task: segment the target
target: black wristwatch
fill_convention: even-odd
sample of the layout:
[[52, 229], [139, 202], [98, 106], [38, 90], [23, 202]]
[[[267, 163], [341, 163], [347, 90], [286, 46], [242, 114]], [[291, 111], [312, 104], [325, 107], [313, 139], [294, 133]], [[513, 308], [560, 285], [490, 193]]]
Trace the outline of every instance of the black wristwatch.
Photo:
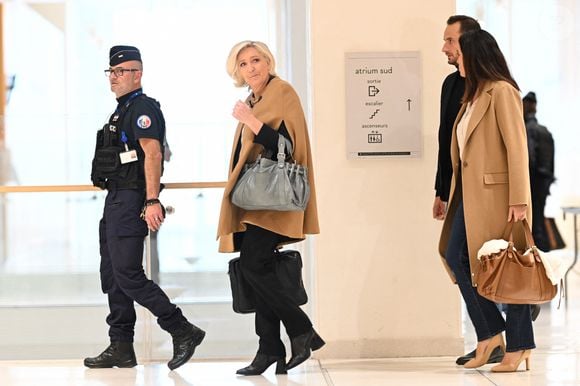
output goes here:
[[151, 206], [157, 204], [161, 204], [160, 200], [157, 198], [153, 198], [155, 199], [149, 199], [145, 201], [145, 206]]
[[145, 221], [145, 214], [147, 207], [152, 206], [158, 204], [161, 206], [163, 217], [167, 216], [166, 215], [166, 210], [164, 206], [163, 206], [158, 198], [154, 198], [156, 199], [152, 199], [146, 200], [141, 211], [140, 218]]

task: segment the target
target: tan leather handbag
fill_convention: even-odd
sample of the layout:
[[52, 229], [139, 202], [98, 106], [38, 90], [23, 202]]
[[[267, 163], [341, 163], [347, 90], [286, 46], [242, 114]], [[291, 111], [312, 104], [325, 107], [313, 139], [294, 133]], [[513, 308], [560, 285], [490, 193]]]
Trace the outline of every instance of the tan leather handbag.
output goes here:
[[501, 249], [496, 253], [491, 253], [480, 256], [480, 265], [476, 275], [477, 290], [480, 295], [496, 303], [515, 304], [538, 304], [548, 302], [557, 295], [557, 286], [553, 285], [547, 275], [546, 271], [534, 242], [527, 220], [522, 220], [526, 237], [526, 251], [515, 250], [512, 233], [513, 222], [508, 223], [503, 238], [508, 241], [507, 247]]

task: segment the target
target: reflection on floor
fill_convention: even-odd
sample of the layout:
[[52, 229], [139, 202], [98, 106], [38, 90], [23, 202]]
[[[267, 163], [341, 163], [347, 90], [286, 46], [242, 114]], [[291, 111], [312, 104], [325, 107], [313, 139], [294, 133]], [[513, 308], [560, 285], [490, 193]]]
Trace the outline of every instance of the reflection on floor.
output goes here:
[[[140, 365], [133, 369], [113, 369], [91, 370], [84, 368], [81, 360], [67, 361], [0, 361], [0, 385], [17, 386], [91, 386], [95, 385], [120, 386], [175, 386], [256, 385], [364, 386], [397, 385], [484, 385], [518, 386], [529, 385], [580, 385], [580, 284], [580, 274], [572, 271], [569, 276], [568, 303], [557, 310], [557, 300], [543, 306], [539, 318], [534, 324], [537, 349], [533, 351], [530, 371], [502, 374], [490, 373], [490, 364], [476, 370], [469, 370], [455, 365], [453, 357], [407, 358], [360, 360], [330, 360], [318, 361], [314, 359], [282, 376], [274, 375], [274, 366], [261, 376], [241, 377], [235, 375], [235, 370], [246, 365], [248, 361], [192, 361], [172, 373], [163, 362]], [[473, 332], [466, 322], [466, 350], [474, 347]]]

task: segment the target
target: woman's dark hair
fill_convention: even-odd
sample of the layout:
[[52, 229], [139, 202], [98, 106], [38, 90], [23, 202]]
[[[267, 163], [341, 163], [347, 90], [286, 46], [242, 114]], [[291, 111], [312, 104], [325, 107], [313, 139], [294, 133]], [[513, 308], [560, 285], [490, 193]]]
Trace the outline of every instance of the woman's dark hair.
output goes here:
[[519, 87], [510, 72], [506, 61], [494, 37], [488, 32], [484, 30], [468, 31], [460, 36], [459, 40], [465, 73], [465, 91], [462, 102], [464, 103], [472, 101], [475, 97], [484, 83], [488, 81], [506, 81], [519, 90]]

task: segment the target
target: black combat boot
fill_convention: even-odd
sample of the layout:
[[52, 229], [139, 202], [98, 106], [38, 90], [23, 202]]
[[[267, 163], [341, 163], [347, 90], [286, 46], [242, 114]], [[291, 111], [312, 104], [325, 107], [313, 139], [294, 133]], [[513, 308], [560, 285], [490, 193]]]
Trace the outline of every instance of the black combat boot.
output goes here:
[[130, 368], [137, 365], [136, 358], [132, 342], [112, 342], [99, 356], [86, 358], [84, 360], [84, 366], [91, 368], [110, 368], [114, 367], [125, 368]]
[[185, 322], [179, 329], [171, 333], [173, 340], [173, 358], [168, 362], [168, 366], [171, 371], [181, 366], [191, 359], [195, 351], [195, 349], [203, 340], [205, 336], [205, 332], [204, 331], [188, 322]]

